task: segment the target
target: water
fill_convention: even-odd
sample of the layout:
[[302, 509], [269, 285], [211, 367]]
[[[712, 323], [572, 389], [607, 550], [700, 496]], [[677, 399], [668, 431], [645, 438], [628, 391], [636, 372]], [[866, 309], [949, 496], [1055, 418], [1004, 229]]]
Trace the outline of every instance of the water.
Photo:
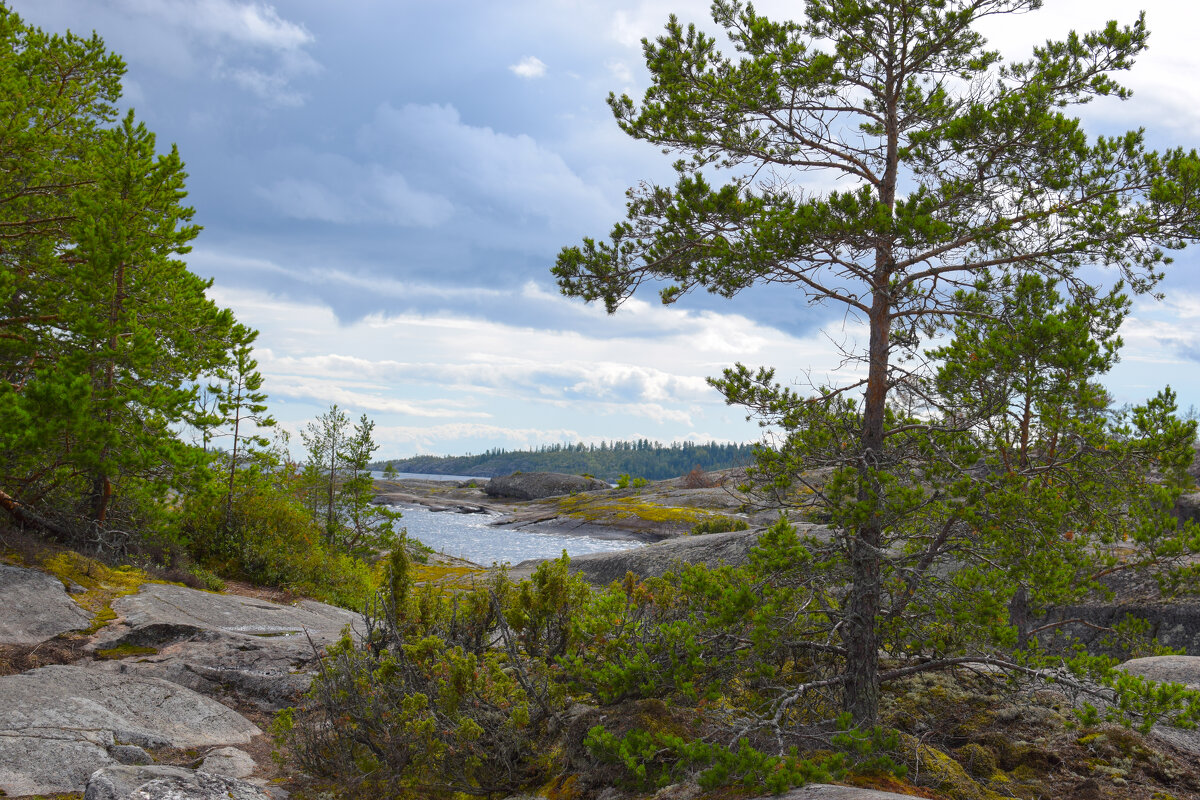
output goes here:
[[495, 515], [434, 512], [422, 506], [395, 506], [404, 514], [398, 525], [407, 529], [409, 536], [440, 552], [461, 557], [485, 566], [505, 562], [515, 564], [527, 559], [560, 557], [564, 549], [572, 556], [595, 552], [612, 552], [642, 546], [641, 542], [630, 540], [604, 540], [586, 536], [566, 535], [497, 527], [487, 524], [498, 519]]
[[[476, 476], [467, 476], [432, 474], [399, 472], [395, 473], [395, 480], [414, 479], [454, 482], [474, 480], [486, 483], [490, 478]], [[380, 480], [385, 478], [384, 472], [376, 470], [369, 472], [375, 480]]]

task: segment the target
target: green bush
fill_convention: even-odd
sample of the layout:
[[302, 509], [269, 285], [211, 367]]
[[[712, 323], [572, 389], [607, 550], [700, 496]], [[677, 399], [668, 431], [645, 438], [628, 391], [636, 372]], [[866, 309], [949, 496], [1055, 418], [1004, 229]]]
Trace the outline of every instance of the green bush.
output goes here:
[[691, 534], [695, 535], [748, 530], [749, 525], [745, 520], [722, 515], [713, 515], [697, 523], [691, 530]]
[[628, 474], [621, 474], [617, 481], [616, 487], [620, 489], [631, 488], [642, 488], [648, 486], [650, 482], [646, 478], [640, 477], [632, 477]]
[[360, 609], [372, 590], [369, 566], [361, 560], [332, 550], [323, 542], [323, 533], [305, 509], [284, 493], [262, 484], [236, 494], [227, 517], [222, 505], [210, 503], [185, 504], [182, 527], [189, 552], [203, 568], [226, 578], [243, 579], [261, 585], [282, 587], [315, 599], [349, 608]]

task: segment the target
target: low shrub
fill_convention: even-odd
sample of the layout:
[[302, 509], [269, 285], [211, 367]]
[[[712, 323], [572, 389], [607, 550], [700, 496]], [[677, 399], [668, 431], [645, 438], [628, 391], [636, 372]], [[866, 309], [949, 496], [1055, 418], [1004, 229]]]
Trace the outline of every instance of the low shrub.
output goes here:
[[722, 515], [713, 515], [699, 522], [690, 531], [694, 535], [729, 532], [747, 530], [750, 526], [745, 520]]

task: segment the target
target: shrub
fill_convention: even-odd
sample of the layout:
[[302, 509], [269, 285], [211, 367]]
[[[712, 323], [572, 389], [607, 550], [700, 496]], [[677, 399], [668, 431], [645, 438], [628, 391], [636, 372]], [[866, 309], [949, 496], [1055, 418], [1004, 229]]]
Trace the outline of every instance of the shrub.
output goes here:
[[749, 525], [745, 520], [722, 515], [713, 515], [697, 523], [691, 530], [691, 534], [695, 535], [748, 530]]
[[711, 488], [718, 484], [708, 477], [704, 470], [696, 465], [684, 478], [683, 483], [684, 487], [690, 489]]
[[359, 559], [333, 551], [323, 542], [323, 533], [304, 508], [286, 494], [261, 484], [236, 494], [228, 516], [218, 504], [190, 504], [185, 507], [183, 525], [189, 551], [204, 569], [225, 577], [248, 580], [256, 584], [282, 587], [319, 600], [349, 608], [360, 608], [372, 590], [369, 567]]

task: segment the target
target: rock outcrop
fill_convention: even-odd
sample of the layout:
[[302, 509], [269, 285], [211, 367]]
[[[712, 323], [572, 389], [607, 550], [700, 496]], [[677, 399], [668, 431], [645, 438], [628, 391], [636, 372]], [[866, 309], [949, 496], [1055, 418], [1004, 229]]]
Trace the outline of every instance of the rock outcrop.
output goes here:
[[[234, 746], [247, 744], [262, 731], [238, 712], [218, 701], [233, 692], [241, 700], [270, 710], [288, 704], [309, 685], [317, 658], [315, 650], [338, 639], [344, 628], [362, 625], [357, 613], [308, 600], [291, 607], [248, 597], [215, 594], [168, 584], [144, 584], [137, 593], [119, 598], [111, 605], [119, 619], [101, 631], [87, 648], [101, 659], [50, 666], [0, 678], [0, 793], [11, 796], [85, 791], [91, 800], [235, 798], [239, 800], [262, 800], [270, 795], [240, 779], [252, 776], [257, 766], [248, 754]], [[0, 636], [5, 644], [34, 645], [61, 632], [90, 627], [91, 615], [76, 606], [57, 578], [37, 571], [0, 565]], [[152, 764], [156, 748], [205, 749], [198, 771]]]
[[[644, 578], [660, 576], [681, 564], [702, 564], [713, 567], [725, 564], [736, 566], [746, 563], [750, 551], [757, 543], [762, 531], [739, 531], [682, 537], [628, 550], [593, 553], [572, 557], [569, 570], [582, 574], [587, 581], [598, 586], [604, 586], [613, 581], [622, 579], [628, 571]], [[515, 581], [530, 574], [543, 559], [532, 559], [516, 564], [509, 573]], [[820, 525], [799, 523], [795, 526], [800, 535], [820, 535], [827, 529]]]
[[60, 580], [51, 575], [38, 571], [0, 564], [0, 607], [6, 610], [0, 617], [0, 644], [30, 645], [39, 643], [64, 632], [89, 628], [93, 616], [77, 605], [68, 594]]
[[123, 649], [152, 651], [133, 657], [101, 663], [98, 668], [126, 674], [161, 678], [211, 696], [231, 689], [243, 699], [271, 711], [291, 704], [309, 685], [318, 660], [314, 650], [337, 640], [345, 627], [361, 627], [361, 618], [357, 613], [313, 601], [287, 606], [247, 597], [214, 594], [171, 585], [147, 584], [138, 593], [121, 598], [112, 605], [121, 620], [104, 631], [95, 646], [97, 650], [118, 653]]
[[220, 703], [178, 685], [157, 679], [112, 674], [80, 666], [54, 665], [0, 678], [0, 790], [10, 795], [50, 794], [82, 790], [91, 774], [98, 769], [119, 764], [122, 755], [133, 755], [135, 748], [177, 747], [182, 748], [245, 744], [262, 731], [239, 714]]
[[270, 795], [254, 785], [232, 777], [207, 772], [202, 769], [194, 771], [177, 767], [163, 766], [133, 767], [127, 765], [100, 769], [89, 777], [83, 800], [270, 800]]
[[558, 473], [535, 472], [527, 473], [518, 472], [507, 476], [491, 478], [484, 490], [488, 496], [525, 500], [534, 500], [580, 492], [603, 490], [610, 488], [608, 484], [602, 481], [577, 475]]

